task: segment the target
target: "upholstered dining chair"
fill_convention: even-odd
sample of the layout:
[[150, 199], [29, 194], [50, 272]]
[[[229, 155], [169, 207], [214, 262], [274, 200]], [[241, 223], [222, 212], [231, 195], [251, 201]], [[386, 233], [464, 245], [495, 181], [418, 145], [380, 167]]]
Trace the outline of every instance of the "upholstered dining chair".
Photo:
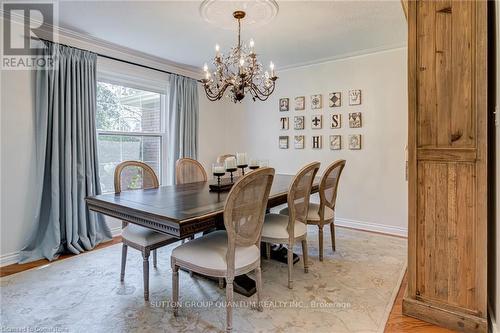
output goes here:
[[[196, 160], [189, 158], [181, 158], [176, 161], [176, 184], [183, 184], [196, 182], [207, 181], [207, 174], [203, 166]], [[189, 237], [189, 239], [194, 239], [194, 235]], [[184, 243], [186, 239], [182, 239], [182, 243]]]
[[309, 204], [308, 206], [312, 186], [315, 176], [320, 166], [320, 162], [313, 162], [302, 168], [295, 176], [289, 188], [287, 201], [289, 209], [289, 215], [275, 214], [271, 213], [266, 215], [262, 233], [262, 242], [266, 243], [267, 258], [270, 258], [270, 244], [287, 244], [288, 279], [288, 288], [293, 289], [292, 271], [293, 267], [293, 246], [296, 242], [301, 241], [303, 253], [304, 271], [308, 273], [307, 234], [307, 219]]
[[218, 156], [216, 162], [217, 160], [217, 164], [218, 163], [224, 164], [225, 160], [230, 157], [235, 157], [236, 159], [236, 155], [232, 154], [223, 154], [225, 155], [220, 155]]
[[176, 170], [175, 168], [176, 176], [176, 184], [182, 184], [196, 182], [207, 181], [207, 174], [203, 166], [197, 161], [193, 159], [189, 158], [181, 158], [176, 161]]
[[260, 261], [260, 242], [263, 222], [268, 199], [274, 175], [274, 168], [264, 168], [246, 175], [238, 180], [229, 193], [225, 203], [223, 217], [226, 230], [220, 230], [208, 234], [179, 246], [173, 250], [171, 255], [173, 295], [173, 313], [177, 316], [179, 293], [179, 268], [184, 268], [202, 274], [226, 279], [227, 324], [226, 329], [229, 333], [232, 329], [233, 280], [235, 276], [242, 275], [254, 270], [256, 277], [257, 298], [258, 310], [262, 312], [261, 299], [262, 287]]
[[[346, 162], [345, 160], [338, 160], [329, 165], [323, 174], [320, 183], [319, 189], [320, 203], [309, 203], [309, 208], [307, 218], [307, 224], [313, 224], [318, 226], [319, 230], [318, 236], [319, 238], [319, 260], [323, 262], [323, 226], [330, 224], [330, 228], [332, 247], [334, 253], [336, 249], [334, 221], [335, 217], [335, 206], [339, 181], [342, 172]], [[288, 215], [289, 211], [288, 207], [280, 211], [280, 214]]]
[[[150, 252], [153, 251], [153, 267], [157, 268], [157, 249], [161, 247], [179, 241], [176, 238], [136, 225], [122, 221], [122, 253], [120, 281], [124, 282], [124, 279], [128, 247], [131, 247], [142, 252], [143, 260], [143, 273], [144, 295], [145, 302], [149, 300], [149, 260]], [[159, 187], [159, 181], [153, 169], [145, 163], [138, 161], [126, 161], [117, 165], [114, 175], [114, 181], [115, 193], [118, 194], [125, 190], [129, 190], [150, 189]]]

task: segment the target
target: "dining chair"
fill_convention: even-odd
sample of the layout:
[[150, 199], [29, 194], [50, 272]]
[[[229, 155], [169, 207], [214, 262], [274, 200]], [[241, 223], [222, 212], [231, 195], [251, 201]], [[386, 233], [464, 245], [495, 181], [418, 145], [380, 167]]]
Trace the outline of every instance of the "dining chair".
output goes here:
[[[236, 158], [236, 155], [232, 154], [224, 154], [218, 156], [216, 161], [219, 165], [220, 164], [224, 165], [226, 159], [232, 157]], [[239, 177], [243, 175], [242, 174], [241, 169], [238, 168], [233, 174], [235, 177]], [[224, 175], [223, 178], [227, 178], [230, 176], [228, 175]]]
[[176, 174], [176, 184], [183, 184], [195, 182], [207, 181], [207, 174], [204, 168], [201, 163], [193, 159], [189, 158], [181, 158], [176, 161], [176, 166], [175, 170]]
[[[178, 241], [178, 239], [171, 236], [160, 233], [153, 230], [123, 221], [122, 224], [122, 254], [120, 282], [124, 281], [128, 246], [141, 251], [143, 258], [143, 270], [144, 298], [145, 302], [149, 300], [149, 260], [150, 252], [153, 251], [153, 266], [157, 269], [157, 249], [164, 246]], [[159, 187], [159, 181], [153, 169], [145, 163], [138, 161], [125, 161], [117, 165], [114, 175], [114, 181], [115, 193], [118, 194], [125, 190], [129, 190], [150, 189]]]
[[320, 162], [313, 162], [303, 167], [295, 176], [289, 188], [287, 200], [289, 209], [288, 215], [270, 213], [266, 215], [262, 233], [262, 242], [266, 243], [267, 258], [270, 259], [270, 244], [287, 244], [288, 280], [288, 288], [293, 289], [292, 273], [293, 265], [293, 246], [297, 241], [301, 241], [302, 245], [304, 266], [304, 271], [308, 273], [307, 234], [307, 224], [308, 206], [312, 186], [315, 176], [320, 166]]
[[[176, 161], [176, 184], [183, 184], [196, 182], [207, 181], [207, 174], [203, 166], [196, 160], [189, 158], [181, 158]], [[194, 239], [194, 235], [189, 237], [189, 239]], [[186, 239], [182, 239], [182, 243], [184, 243]]]
[[[330, 224], [330, 228], [332, 247], [334, 253], [336, 249], [334, 221], [335, 217], [335, 206], [339, 181], [342, 172], [346, 162], [345, 160], [338, 160], [328, 166], [323, 175], [320, 182], [319, 191], [320, 203], [309, 203], [309, 208], [307, 218], [307, 224], [317, 225], [319, 229], [318, 238], [319, 236], [319, 260], [323, 262], [323, 226]], [[280, 214], [288, 215], [289, 211], [288, 207], [280, 211]]]
[[216, 162], [220, 164], [224, 164], [225, 160], [230, 157], [232, 157], [236, 158], [236, 155], [232, 154], [226, 154], [222, 155], [219, 155], [217, 158]]
[[263, 168], [240, 178], [231, 189], [225, 203], [223, 216], [225, 229], [213, 232], [179, 246], [173, 250], [171, 255], [173, 300], [173, 312], [176, 317], [178, 310], [179, 288], [179, 267], [205, 275], [226, 279], [226, 298], [227, 322], [226, 329], [229, 333], [232, 329], [233, 277], [255, 271], [256, 278], [257, 300], [257, 310], [262, 311], [261, 299], [262, 295], [262, 286], [260, 262], [260, 246], [262, 227], [267, 203], [275, 171], [271, 168]]

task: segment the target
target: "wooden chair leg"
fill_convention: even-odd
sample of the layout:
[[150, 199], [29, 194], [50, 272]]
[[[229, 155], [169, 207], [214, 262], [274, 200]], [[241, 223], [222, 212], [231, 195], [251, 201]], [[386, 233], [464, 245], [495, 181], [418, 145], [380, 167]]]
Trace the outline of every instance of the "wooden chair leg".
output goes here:
[[332, 249], [335, 253], [336, 249], [335, 234], [335, 230], [334, 223], [333, 221], [330, 225], [331, 239], [332, 245]]
[[319, 230], [318, 234], [319, 240], [319, 260], [322, 261], [323, 261], [323, 225], [319, 224], [321, 225], [318, 225]]
[[260, 262], [259, 265], [256, 269], [255, 271], [256, 279], [257, 299], [257, 310], [261, 312], [263, 311], [262, 302], [262, 282], [261, 271]]
[[144, 293], [144, 299], [145, 301], [149, 301], [149, 256], [150, 254], [149, 250], [144, 250], [142, 254], [143, 254], [143, 273]]
[[271, 244], [266, 242], [265, 244], [266, 248], [266, 257], [269, 261], [271, 258]]
[[179, 266], [172, 264], [172, 288], [173, 308], [173, 312], [174, 316], [177, 316], [178, 312], [179, 298]]
[[293, 246], [292, 244], [288, 244], [287, 254], [288, 272], [288, 287], [289, 289], [293, 289], [292, 273], [293, 267]]
[[303, 260], [304, 266], [304, 272], [307, 273], [308, 273], [308, 255], [307, 240], [305, 239], [303, 239], [301, 243], [302, 243]]
[[157, 250], [156, 248], [153, 252], [153, 266], [156, 270], [157, 266]]
[[226, 331], [231, 333], [232, 329], [232, 312], [233, 292], [233, 277], [227, 278], [226, 279], [227, 284], [226, 287], [226, 300], [227, 318]]
[[125, 271], [127, 256], [127, 252], [128, 246], [125, 244], [123, 244], [122, 247], [121, 267], [120, 281], [123, 282], [124, 280]]

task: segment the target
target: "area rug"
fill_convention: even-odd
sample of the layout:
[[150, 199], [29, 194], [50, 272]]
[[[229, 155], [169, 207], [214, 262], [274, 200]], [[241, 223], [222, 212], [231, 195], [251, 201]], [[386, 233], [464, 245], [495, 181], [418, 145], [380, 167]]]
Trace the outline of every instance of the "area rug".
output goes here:
[[[180, 299], [182, 307], [177, 318], [173, 317], [170, 305], [171, 293], [171, 274], [169, 254], [176, 244], [160, 249], [158, 256], [158, 269], [150, 268], [150, 302], [143, 302], [142, 257], [138, 251], [129, 249], [125, 282], [119, 282], [121, 244], [63, 260], [35, 269], [8, 276], [0, 280], [1, 329], [6, 332], [218, 332], [224, 331], [226, 314], [224, 306], [225, 291], [209, 280], [193, 277], [184, 272], [180, 272]], [[325, 254], [323, 263], [318, 260], [317, 226], [310, 226], [308, 230], [309, 272], [305, 275], [301, 261], [293, 267], [294, 290], [287, 289], [287, 265], [274, 261], [262, 260], [264, 312], [254, 310], [255, 295], [249, 298], [235, 293], [236, 307], [233, 312], [234, 332], [382, 332], [406, 267], [406, 239], [337, 227], [337, 252], [332, 252], [328, 226], [325, 230]], [[301, 254], [300, 244], [294, 251]]]

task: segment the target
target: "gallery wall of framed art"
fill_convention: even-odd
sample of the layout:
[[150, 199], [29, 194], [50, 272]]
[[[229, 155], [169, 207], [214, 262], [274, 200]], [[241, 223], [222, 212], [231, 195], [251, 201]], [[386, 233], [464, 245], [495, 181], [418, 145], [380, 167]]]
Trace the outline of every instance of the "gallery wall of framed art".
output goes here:
[[[404, 192], [406, 187], [405, 172], [405, 148], [407, 140], [407, 84], [406, 75], [400, 75], [406, 69], [406, 49], [403, 48], [284, 70], [280, 70], [275, 92], [264, 102], [243, 101], [244, 111], [229, 112], [230, 123], [239, 124], [237, 128], [228, 130], [231, 136], [227, 141], [230, 146], [229, 151], [247, 151], [249, 155], [268, 160], [278, 173], [294, 174], [304, 165], [312, 161], [321, 161], [320, 174], [328, 164], [341, 158], [347, 161], [339, 191], [353, 191], [340, 198], [338, 216], [345, 219], [400, 226], [406, 215], [406, 198], [390, 194]], [[379, 198], [367, 197], [366, 193], [375, 193], [382, 188], [387, 201], [383, 201]], [[389, 203], [398, 207], [388, 217], [386, 207]], [[341, 202], [348, 195], [356, 196], [358, 202]], [[373, 172], [366, 174], [367, 162]]]

